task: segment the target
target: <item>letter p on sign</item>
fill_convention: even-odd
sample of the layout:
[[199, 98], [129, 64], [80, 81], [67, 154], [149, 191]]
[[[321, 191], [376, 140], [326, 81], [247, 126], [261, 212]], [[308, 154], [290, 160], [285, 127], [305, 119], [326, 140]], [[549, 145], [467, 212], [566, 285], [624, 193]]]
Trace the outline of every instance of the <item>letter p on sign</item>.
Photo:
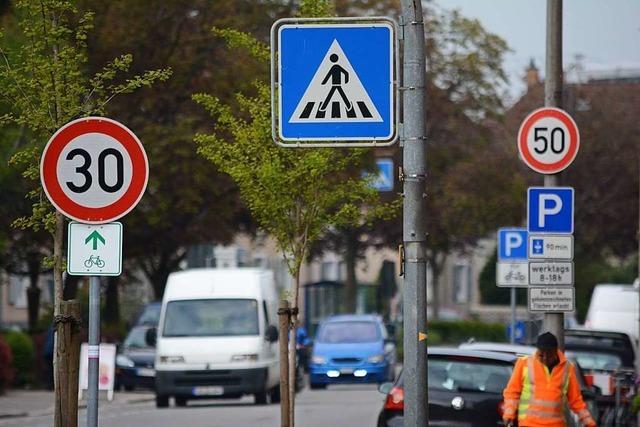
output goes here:
[[527, 230], [523, 228], [501, 228], [498, 232], [498, 257], [500, 261], [527, 261]]
[[531, 233], [545, 233], [568, 234], [573, 233], [574, 204], [574, 190], [570, 187], [529, 187], [528, 192], [528, 231]]

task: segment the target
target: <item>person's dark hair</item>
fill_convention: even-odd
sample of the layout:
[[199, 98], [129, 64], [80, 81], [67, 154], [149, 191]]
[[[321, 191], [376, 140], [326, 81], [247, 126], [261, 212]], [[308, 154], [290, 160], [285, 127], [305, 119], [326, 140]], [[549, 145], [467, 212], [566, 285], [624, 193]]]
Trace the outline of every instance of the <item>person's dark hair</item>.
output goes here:
[[558, 343], [557, 339], [551, 332], [546, 332], [537, 337], [536, 347], [541, 350], [552, 350], [558, 348]]

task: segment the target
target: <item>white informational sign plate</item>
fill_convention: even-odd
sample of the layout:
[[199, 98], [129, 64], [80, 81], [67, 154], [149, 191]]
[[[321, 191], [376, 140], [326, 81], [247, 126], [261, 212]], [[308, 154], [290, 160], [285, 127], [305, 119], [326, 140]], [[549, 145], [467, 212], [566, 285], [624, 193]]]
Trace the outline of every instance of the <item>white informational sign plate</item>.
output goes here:
[[121, 274], [122, 270], [122, 224], [118, 222], [105, 224], [93, 225], [71, 222], [68, 227], [68, 246], [67, 269], [68, 274], [72, 275], [95, 276], [116, 276]]
[[574, 246], [573, 235], [550, 235], [534, 234], [529, 236], [528, 249], [528, 259], [565, 260], [569, 261], [573, 260]]
[[529, 284], [533, 286], [538, 285], [550, 286], [563, 285], [573, 285], [574, 281], [574, 273], [573, 262], [529, 262]]
[[498, 262], [496, 272], [496, 284], [500, 287], [527, 287], [529, 282], [529, 267], [527, 262]]
[[[108, 401], [113, 400], [113, 395], [115, 379], [115, 370], [116, 348], [116, 344], [109, 344], [103, 343], [99, 345], [99, 359], [98, 390], [107, 391]], [[86, 342], [81, 345], [79, 375], [79, 399], [82, 399], [83, 392], [88, 389], [88, 370], [89, 346]]]
[[529, 311], [536, 312], [570, 312], [575, 310], [575, 288], [571, 287], [556, 287], [552, 288], [542, 287], [530, 287], [528, 290], [528, 301]]

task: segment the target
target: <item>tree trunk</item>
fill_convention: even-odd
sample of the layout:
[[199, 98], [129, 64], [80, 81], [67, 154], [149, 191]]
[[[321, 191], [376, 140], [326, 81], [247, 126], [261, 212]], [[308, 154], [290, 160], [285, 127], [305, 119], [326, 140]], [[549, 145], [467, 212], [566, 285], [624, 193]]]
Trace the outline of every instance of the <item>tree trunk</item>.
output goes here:
[[[61, 360], [67, 356], [66, 349], [61, 339], [62, 327], [62, 323], [56, 323], [54, 362], [55, 413], [54, 415], [55, 427], [62, 427], [68, 425], [67, 419], [63, 419], [69, 405], [68, 401], [69, 395], [69, 380], [67, 368], [69, 367], [68, 360]], [[57, 319], [61, 314], [61, 308], [63, 288], [63, 284], [62, 277], [63, 273], [62, 264], [63, 251], [64, 225], [65, 221], [63, 216], [60, 212], [56, 212], [55, 215], [56, 222], [54, 234], [54, 267], [53, 271], [54, 277], [54, 317]], [[77, 413], [75, 417], [77, 420]]]
[[289, 379], [288, 366], [288, 336], [290, 321], [289, 315], [290, 305], [289, 301], [282, 300], [278, 311], [279, 321], [279, 338], [280, 382], [281, 427], [289, 427], [290, 417], [290, 409], [289, 388], [288, 383]]
[[352, 229], [345, 231], [345, 253], [346, 273], [347, 273], [345, 285], [345, 313], [355, 313], [357, 308], [357, 293], [358, 287], [356, 275], [356, 263], [358, 242], [357, 239], [357, 234]]
[[108, 324], [116, 324], [120, 321], [119, 298], [118, 287], [120, 280], [120, 276], [109, 276], [107, 279], [107, 285], [104, 312], [104, 322]]
[[41, 290], [38, 285], [41, 271], [41, 254], [37, 252], [30, 252], [27, 261], [28, 267], [29, 279], [30, 283], [27, 289], [28, 317], [28, 328], [30, 333], [34, 333], [37, 326], [39, 315]]
[[295, 314], [291, 317], [290, 325], [289, 344], [288, 364], [289, 374], [289, 392], [290, 402], [289, 400], [290, 410], [289, 427], [295, 427], [295, 395], [296, 375], [297, 371], [296, 366], [296, 327], [298, 315], [297, 313], [298, 308], [300, 277], [300, 268], [305, 255], [303, 251], [302, 256], [296, 262], [296, 268], [294, 276], [294, 289], [292, 307]]
[[67, 301], [75, 299], [77, 296], [78, 283], [79, 283], [81, 276], [67, 275], [64, 281], [63, 296], [63, 300]]
[[446, 259], [445, 256], [439, 263], [436, 256], [434, 256], [431, 264], [432, 272], [432, 280], [433, 282], [432, 287], [433, 291], [432, 302], [432, 320], [438, 320], [441, 302], [440, 301], [440, 291], [439, 280], [442, 269]]

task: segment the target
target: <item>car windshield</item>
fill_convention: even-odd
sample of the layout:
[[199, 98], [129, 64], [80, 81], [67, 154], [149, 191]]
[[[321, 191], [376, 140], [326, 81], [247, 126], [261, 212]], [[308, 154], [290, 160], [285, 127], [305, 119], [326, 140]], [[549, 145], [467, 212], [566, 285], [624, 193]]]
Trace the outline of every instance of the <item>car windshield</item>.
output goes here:
[[572, 353], [575, 358], [583, 370], [603, 370], [610, 371], [618, 369], [622, 366], [622, 361], [620, 357], [615, 354], [591, 351], [577, 351], [573, 350]]
[[381, 338], [378, 326], [375, 322], [367, 321], [337, 321], [326, 323], [322, 326], [317, 339], [318, 342], [334, 344], [359, 343], [366, 343], [379, 341]]
[[510, 364], [465, 358], [430, 358], [428, 362], [428, 377], [429, 389], [455, 391], [460, 392], [464, 391], [494, 393], [502, 393], [508, 382], [512, 372], [513, 366]]
[[143, 327], [134, 327], [128, 334], [123, 344], [124, 347], [135, 348], [147, 348], [149, 347], [146, 341], [146, 333], [149, 328]]
[[161, 304], [156, 303], [152, 303], [147, 305], [139, 317], [136, 324], [139, 325], [145, 325], [156, 326], [158, 325], [161, 309]]
[[167, 304], [163, 332], [163, 336], [168, 337], [193, 336], [232, 336], [259, 335], [257, 301], [250, 299], [208, 299], [204, 300], [192, 300], [172, 301]]

